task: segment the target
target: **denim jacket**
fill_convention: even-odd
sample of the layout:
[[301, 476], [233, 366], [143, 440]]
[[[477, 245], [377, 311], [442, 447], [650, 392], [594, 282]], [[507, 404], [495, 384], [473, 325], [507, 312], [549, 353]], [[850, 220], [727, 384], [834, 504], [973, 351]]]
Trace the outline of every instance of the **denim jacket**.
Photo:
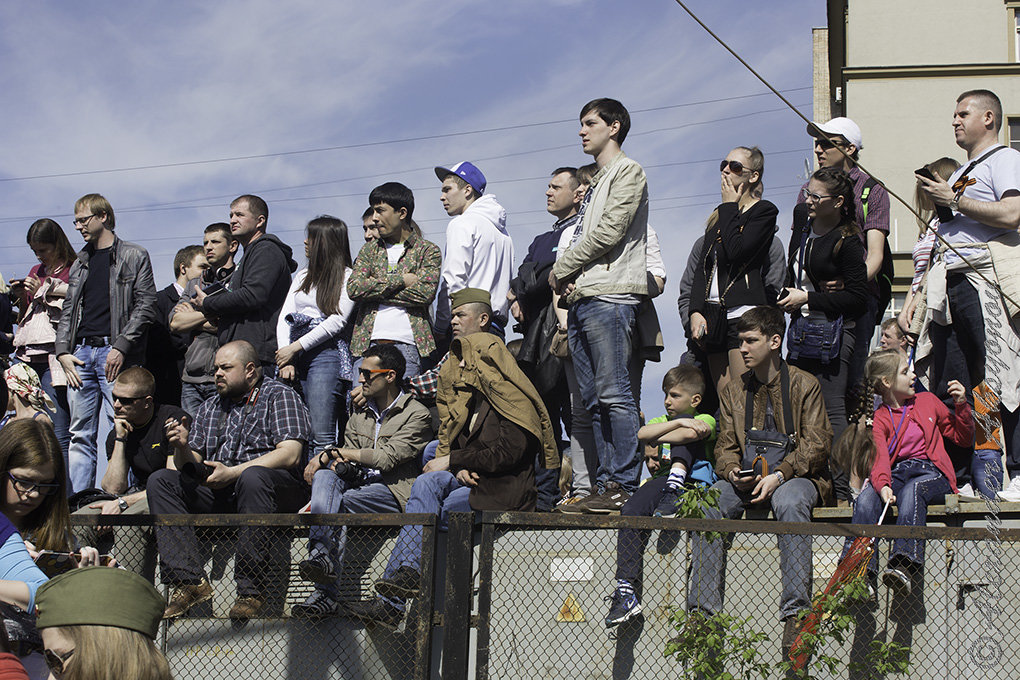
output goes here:
[[[140, 362], [144, 358], [147, 328], [156, 318], [156, 293], [149, 255], [145, 249], [133, 243], [122, 240], [115, 236], [111, 251], [110, 270], [110, 284], [111, 346], [124, 354], [128, 364]], [[89, 270], [89, 260], [94, 249], [90, 244], [78, 253], [77, 258], [70, 268], [68, 288], [56, 334], [55, 351], [56, 356], [73, 352], [77, 334], [82, 318], [82, 297]]]

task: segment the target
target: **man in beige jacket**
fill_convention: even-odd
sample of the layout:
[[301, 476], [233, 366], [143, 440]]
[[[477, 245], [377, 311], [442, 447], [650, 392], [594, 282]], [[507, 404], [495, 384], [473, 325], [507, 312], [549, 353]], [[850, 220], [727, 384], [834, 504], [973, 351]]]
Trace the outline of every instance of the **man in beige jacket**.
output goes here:
[[[390, 344], [379, 344], [368, 348], [363, 355], [359, 380], [366, 403], [355, 410], [346, 425], [344, 447], [327, 449], [309, 461], [304, 474], [306, 481], [312, 484], [311, 513], [391, 513], [403, 511], [420, 468], [419, 458], [425, 446], [434, 436], [430, 411], [402, 390], [405, 362], [402, 353]], [[312, 527], [310, 531], [310, 556], [299, 565], [300, 576], [316, 584], [316, 589], [304, 602], [292, 608], [292, 615], [301, 618], [318, 618], [337, 613], [336, 583], [345, 553], [346, 527]]]

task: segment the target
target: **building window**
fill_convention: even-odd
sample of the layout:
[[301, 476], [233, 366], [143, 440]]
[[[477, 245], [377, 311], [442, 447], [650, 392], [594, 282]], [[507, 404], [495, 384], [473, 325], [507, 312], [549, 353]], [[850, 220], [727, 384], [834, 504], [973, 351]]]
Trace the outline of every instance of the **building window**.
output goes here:
[[1013, 62], [1020, 62], [1020, 1], [1016, 0], [1006, 0], [1006, 5], [1008, 20], [1009, 41], [1008, 46], [1009, 60]]
[[1020, 117], [1015, 116], [1007, 117], [1007, 144], [1012, 148], [1020, 150]]

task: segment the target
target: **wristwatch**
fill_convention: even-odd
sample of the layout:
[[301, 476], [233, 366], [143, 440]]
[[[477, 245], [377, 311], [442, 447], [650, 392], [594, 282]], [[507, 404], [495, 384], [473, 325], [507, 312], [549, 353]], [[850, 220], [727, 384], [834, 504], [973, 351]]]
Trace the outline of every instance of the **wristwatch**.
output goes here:
[[784, 483], [785, 482], [785, 478], [782, 472], [778, 470], [776, 470], [773, 474], [777, 476], [779, 480], [780, 485]]
[[959, 203], [961, 196], [959, 195], [954, 195], [953, 199], [949, 202], [948, 206], [951, 211], [955, 212], [959, 212]]
[[118, 506], [122, 512], [126, 511], [129, 506], [126, 500], [122, 497], [118, 497], [117, 500]]

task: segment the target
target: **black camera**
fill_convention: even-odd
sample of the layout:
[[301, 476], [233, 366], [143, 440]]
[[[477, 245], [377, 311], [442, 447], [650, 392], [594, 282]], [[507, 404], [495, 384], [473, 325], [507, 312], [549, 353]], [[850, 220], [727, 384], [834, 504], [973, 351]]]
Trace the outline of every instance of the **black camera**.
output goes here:
[[333, 469], [337, 476], [346, 483], [350, 487], [360, 486], [369, 477], [369, 469], [363, 465], [355, 462], [338, 459], [334, 464]]

